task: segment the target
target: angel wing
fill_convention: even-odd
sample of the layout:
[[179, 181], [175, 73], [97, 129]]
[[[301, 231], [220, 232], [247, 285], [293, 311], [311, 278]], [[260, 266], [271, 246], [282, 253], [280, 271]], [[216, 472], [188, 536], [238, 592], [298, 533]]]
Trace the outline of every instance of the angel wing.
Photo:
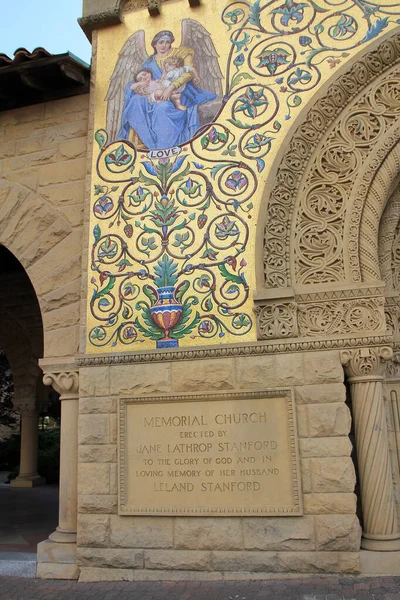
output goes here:
[[124, 100], [125, 87], [133, 78], [134, 74], [141, 68], [143, 64], [148, 58], [145, 45], [145, 33], [143, 29], [130, 36], [122, 48], [114, 70], [110, 80], [110, 84], [105, 99], [108, 103], [107, 105], [106, 128], [110, 140], [115, 140], [119, 130], [121, 122], [121, 116]]
[[192, 19], [184, 19], [182, 22], [182, 38], [181, 45], [194, 49], [194, 65], [199, 72], [201, 88], [214, 92], [218, 96], [223, 96], [222, 82], [224, 78], [220, 68], [218, 60], [219, 56], [216, 51], [210, 33], [198, 22]]

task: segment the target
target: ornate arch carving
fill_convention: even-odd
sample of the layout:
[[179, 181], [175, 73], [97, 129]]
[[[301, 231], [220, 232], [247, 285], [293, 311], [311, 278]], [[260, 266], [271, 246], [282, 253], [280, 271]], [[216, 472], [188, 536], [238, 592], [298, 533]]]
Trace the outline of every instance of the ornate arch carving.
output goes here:
[[400, 290], [400, 222], [400, 187], [398, 184], [385, 208], [380, 224], [379, 231], [379, 240], [378, 245], [380, 272], [382, 280], [386, 283], [386, 290], [389, 292], [397, 289]]
[[[356, 232], [358, 238], [358, 224], [352, 221], [362, 210], [374, 174], [400, 138], [394, 123], [400, 112], [400, 35], [396, 35], [381, 44], [355, 64], [330, 87], [326, 95], [318, 100], [294, 135], [277, 172], [275, 185], [269, 197], [264, 235], [264, 288], [285, 288], [294, 284], [348, 282], [361, 280]], [[343, 242], [346, 234], [350, 246], [348, 262], [342, 259]], [[357, 198], [353, 193], [355, 178], [359, 175]], [[363, 260], [364, 272], [367, 272], [367, 259], [364, 251]], [[289, 248], [297, 248], [297, 255], [293, 250], [290, 260]], [[296, 231], [296, 244], [290, 246]], [[377, 156], [375, 144], [380, 145]], [[364, 232], [368, 229], [363, 223]]]
[[[391, 197], [400, 180], [400, 142], [399, 141], [385, 157], [373, 180], [366, 197], [360, 231], [360, 268], [362, 281], [375, 281], [381, 278], [385, 280], [380, 267], [380, 257], [383, 249], [379, 248], [382, 237], [383, 229], [380, 223], [387, 203]], [[400, 206], [397, 195], [397, 201], [391, 202], [392, 209], [390, 223], [394, 217], [397, 209], [397, 219]], [[393, 136], [389, 141], [400, 138], [400, 131], [396, 130]]]

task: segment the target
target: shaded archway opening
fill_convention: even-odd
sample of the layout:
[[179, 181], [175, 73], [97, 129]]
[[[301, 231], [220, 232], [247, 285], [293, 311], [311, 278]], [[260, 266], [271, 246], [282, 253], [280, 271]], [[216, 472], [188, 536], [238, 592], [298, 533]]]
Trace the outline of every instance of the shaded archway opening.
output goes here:
[[[52, 397], [51, 391], [42, 384], [42, 373], [38, 363], [43, 354], [43, 328], [41, 312], [36, 294], [28, 275], [20, 262], [6, 247], [0, 244], [0, 350], [0, 377], [2, 356], [6, 356], [6, 374], [13, 381], [12, 406], [18, 416], [16, 429], [0, 445], [0, 457], [3, 456], [3, 468], [9, 468], [11, 483], [0, 483], [0, 552], [14, 552], [35, 553], [37, 544], [54, 530], [58, 520], [59, 425], [59, 418], [48, 418], [48, 411], [58, 400], [58, 395]], [[48, 480], [57, 482], [46, 486], [40, 471], [48, 473]], [[8, 393], [7, 402], [9, 406], [10, 401]]]

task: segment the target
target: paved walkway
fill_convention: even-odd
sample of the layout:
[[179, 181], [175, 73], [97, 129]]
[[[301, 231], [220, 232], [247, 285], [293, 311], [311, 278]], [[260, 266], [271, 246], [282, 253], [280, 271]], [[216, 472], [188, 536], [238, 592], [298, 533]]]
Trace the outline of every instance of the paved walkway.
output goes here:
[[[58, 521], [58, 485], [47, 485], [34, 488], [13, 488], [8, 484], [0, 483], [0, 553], [13, 552], [36, 553], [37, 543], [44, 540], [56, 528]], [[1, 476], [0, 481], [6, 479]]]
[[400, 577], [374, 577], [368, 578], [346, 577], [334, 577], [330, 576], [299, 579], [269, 580], [246, 582], [127, 582], [79, 583], [64, 581], [42, 581], [29, 579], [7, 578], [0, 578], [0, 600], [400, 600]]
[[[202, 582], [124, 582], [80, 583], [65, 581], [42, 581], [29, 578], [7, 577], [0, 576], [0, 600], [400, 600], [400, 577], [373, 577], [369, 578], [332, 576], [289, 579], [276, 579], [252, 581]], [[6, 558], [21, 561], [34, 560], [37, 543], [46, 538], [57, 526], [58, 500], [58, 490], [56, 486], [46, 486], [30, 489], [16, 489], [4, 484], [0, 483], [0, 565]]]

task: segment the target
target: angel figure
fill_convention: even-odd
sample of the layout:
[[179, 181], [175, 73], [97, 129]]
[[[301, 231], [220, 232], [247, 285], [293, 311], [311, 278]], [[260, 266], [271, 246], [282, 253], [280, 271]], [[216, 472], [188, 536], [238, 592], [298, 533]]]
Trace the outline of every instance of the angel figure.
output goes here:
[[[217, 99], [221, 103], [223, 76], [218, 63], [218, 56], [210, 35], [200, 23], [191, 19], [184, 19], [182, 23], [182, 45], [178, 48], [172, 47], [175, 40], [172, 31], [164, 30], [156, 34], [151, 43], [154, 52], [151, 56], [147, 55], [145, 44], [145, 33], [142, 29], [133, 34], [124, 45], [120, 53], [112, 76], [107, 94], [107, 130], [111, 139], [127, 139], [132, 141], [139, 147], [151, 149], [163, 149], [182, 144], [191, 139], [202, 124], [200, 120], [208, 122], [212, 119], [206, 114], [202, 120], [199, 116], [199, 105], [203, 105]], [[205, 87], [198, 87], [198, 83]]]

